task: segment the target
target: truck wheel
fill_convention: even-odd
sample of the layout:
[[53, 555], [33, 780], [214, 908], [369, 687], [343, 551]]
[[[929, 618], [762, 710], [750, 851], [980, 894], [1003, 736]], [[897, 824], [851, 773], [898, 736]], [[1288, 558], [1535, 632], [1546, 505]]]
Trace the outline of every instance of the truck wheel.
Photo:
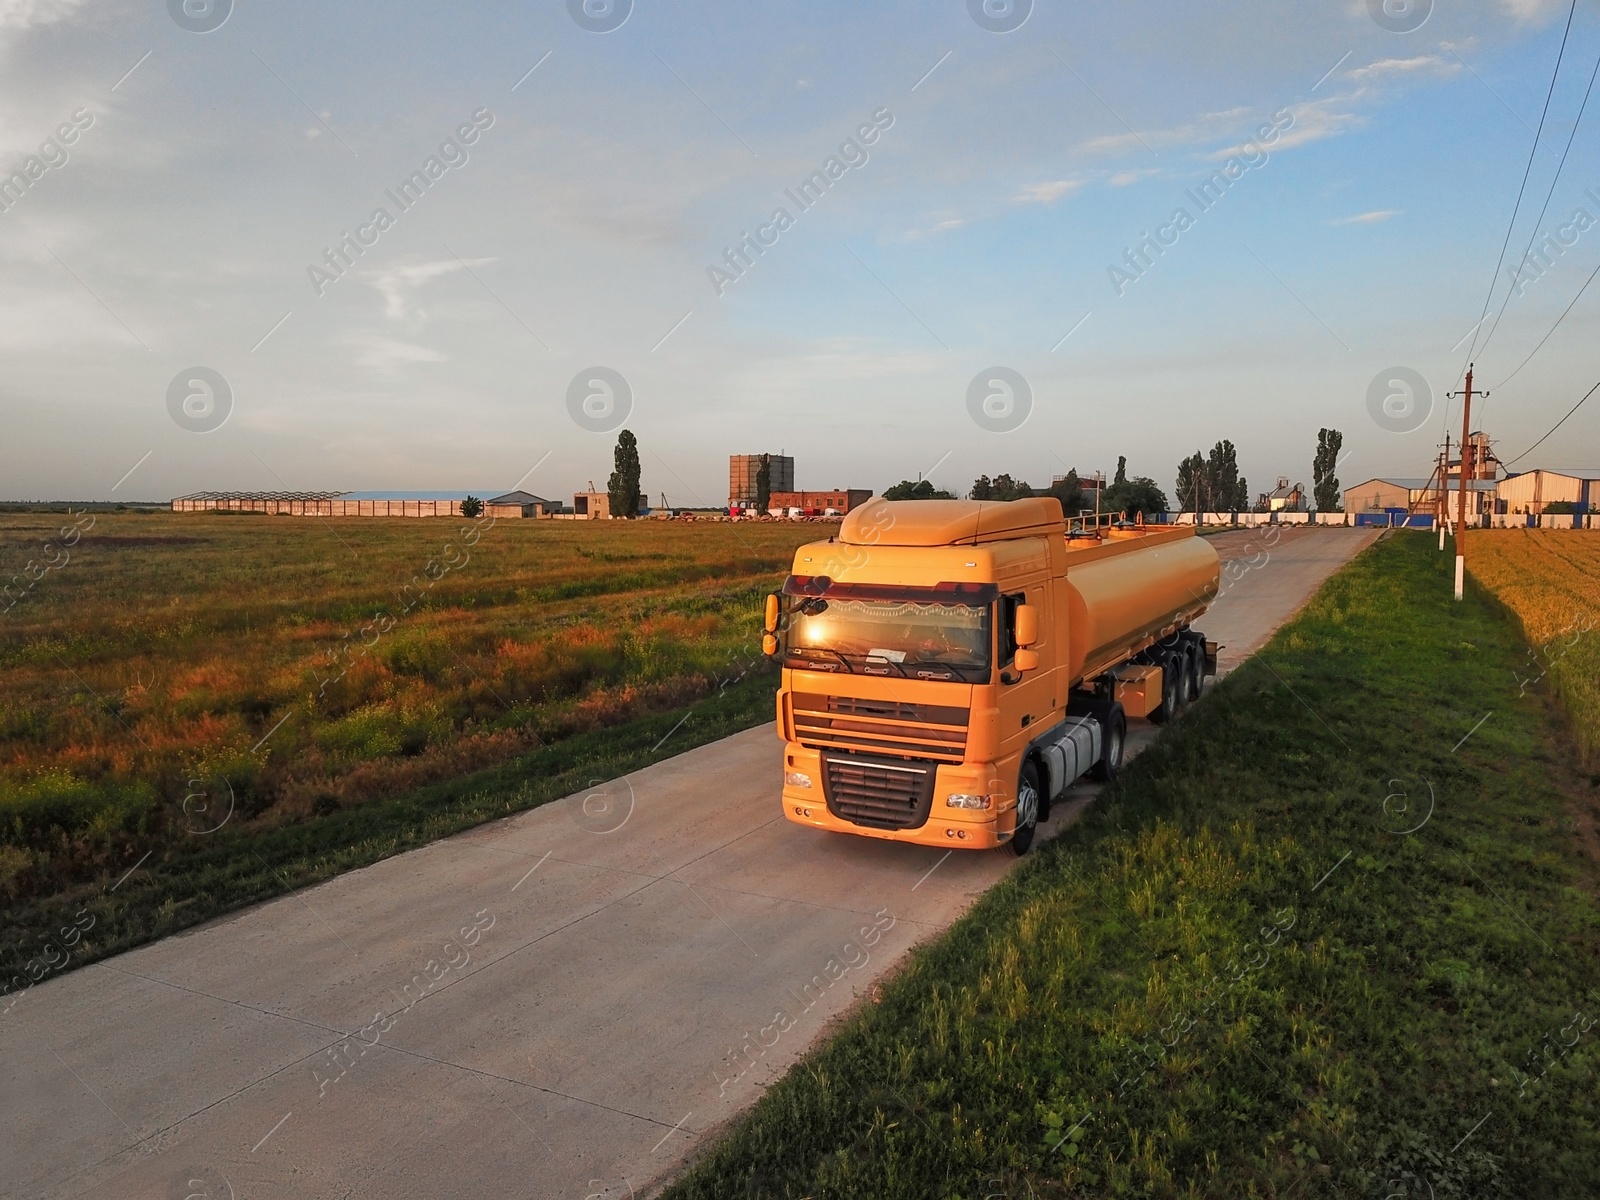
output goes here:
[[1161, 665], [1162, 673], [1162, 701], [1149, 715], [1149, 719], [1156, 723], [1165, 723], [1175, 718], [1182, 704], [1182, 697], [1186, 685], [1187, 663], [1180, 653], [1162, 655]]
[[1126, 735], [1126, 719], [1122, 704], [1113, 702], [1100, 712], [1102, 731], [1102, 758], [1090, 770], [1089, 775], [1098, 781], [1108, 782], [1115, 779], [1120, 772], [1124, 751]]
[[1037, 766], [1032, 760], [1024, 761], [1018, 783], [1014, 833], [1008, 844], [1013, 855], [1020, 857], [1026, 854], [1034, 841], [1043, 791]]
[[1204, 651], [1203, 646], [1197, 644], [1191, 647], [1188, 656], [1190, 701], [1197, 700], [1203, 695], [1204, 678]]

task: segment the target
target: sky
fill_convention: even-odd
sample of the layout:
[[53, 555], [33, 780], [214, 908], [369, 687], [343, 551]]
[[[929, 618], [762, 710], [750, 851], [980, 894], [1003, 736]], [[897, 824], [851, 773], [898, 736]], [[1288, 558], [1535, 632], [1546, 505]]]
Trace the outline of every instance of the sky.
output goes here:
[[[650, 501], [709, 506], [725, 501], [729, 453], [787, 452], [802, 488], [882, 487], [921, 475], [957, 493], [1001, 471], [1042, 486], [1069, 468], [1152, 476], [1170, 495], [1181, 458], [1230, 438], [1253, 491], [1309, 476], [1320, 427], [1344, 433], [1340, 480], [1427, 475], [1472, 353], [1484, 427], [1506, 460], [1528, 448], [1600, 378], [1594, 337], [1600, 286], [1592, 287], [1520, 370], [1600, 262], [1600, 96], [1573, 128], [1600, 51], [1600, 12], [1579, 4], [1504, 264], [1495, 274], [1568, 16], [1559, 0], [1334, 0], [1321, 4], [917, 0], [913, 2], [566, 0], [458, 6], [291, 0], [0, 0], [0, 173], [24, 173], [0, 199], [0, 499], [152, 500], [200, 490], [512, 490], [558, 497], [606, 480], [619, 427], [636, 433]], [[1600, 398], [1516, 467], [1600, 467]], [[1570, 242], [1511, 284], [1535, 233]], [[1569, 134], [1571, 152], [1537, 224]]]

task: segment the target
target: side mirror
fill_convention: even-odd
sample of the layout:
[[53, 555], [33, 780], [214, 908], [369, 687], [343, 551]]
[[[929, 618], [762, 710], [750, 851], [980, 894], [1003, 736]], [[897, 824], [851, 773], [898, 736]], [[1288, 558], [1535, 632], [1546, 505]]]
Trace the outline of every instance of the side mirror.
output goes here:
[[769, 657], [773, 657], [777, 655], [779, 646], [777, 637], [771, 633], [765, 633], [762, 639], [762, 649], [764, 654]]
[[764, 620], [764, 630], [766, 634], [771, 635], [776, 633], [779, 625], [780, 615], [780, 598], [775, 592], [766, 596]]
[[1020, 604], [1015, 611], [1015, 642], [1020, 647], [1030, 647], [1038, 641], [1038, 610], [1032, 605]]
[[1024, 673], [1038, 669], [1040, 662], [1040, 657], [1037, 651], [1025, 648], [1020, 648], [1014, 653], [1013, 665], [1017, 671]]

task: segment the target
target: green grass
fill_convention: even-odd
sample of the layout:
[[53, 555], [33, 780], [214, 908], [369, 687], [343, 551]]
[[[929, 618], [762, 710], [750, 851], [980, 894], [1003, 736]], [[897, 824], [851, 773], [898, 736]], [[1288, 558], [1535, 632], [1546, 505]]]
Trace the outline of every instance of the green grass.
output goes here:
[[763, 595], [781, 580], [797, 545], [832, 533], [834, 525], [781, 523], [500, 521], [282, 518], [100, 511], [74, 520], [37, 511], [0, 516], [0, 902], [15, 907], [109, 885], [149, 849], [161, 856], [193, 826], [198, 793], [235, 798], [231, 824], [259, 832], [411, 794], [517, 760], [567, 739], [683, 707], [713, 691], [757, 651]]
[[78, 919], [91, 930], [73, 945], [62, 969], [68, 970], [194, 925], [222, 913], [278, 896], [488, 821], [579, 792], [600, 780], [613, 780], [655, 762], [772, 719], [775, 672], [759, 668], [695, 705], [566, 739], [500, 766], [404, 795], [276, 827], [248, 828], [230, 823], [208, 834], [171, 833], [170, 840], [155, 846], [145, 865], [118, 884], [119, 870], [99, 880], [47, 897], [14, 904], [0, 912], [7, 935], [0, 952], [0, 1013], [14, 1000], [4, 992], [25, 989], [30, 972], [41, 979], [60, 972], [43, 969], [69, 953], [60, 934]]
[[1600, 1179], [1600, 1028], [1582, 1030], [1600, 1011], [1600, 921], [1592, 870], [1578, 852], [1556, 780], [1563, 755], [1536, 697], [1519, 697], [1515, 668], [1526, 655], [1515, 629], [1481, 593], [1450, 602], [1450, 563], [1424, 534], [1383, 540], [1332, 579], [1298, 619], [1170, 729], [1064, 834], [990, 892], [950, 931], [919, 951], [838, 1034], [809, 1054], [665, 1195], [672, 1197], [900, 1198], [985, 1197], [1590, 1197]]

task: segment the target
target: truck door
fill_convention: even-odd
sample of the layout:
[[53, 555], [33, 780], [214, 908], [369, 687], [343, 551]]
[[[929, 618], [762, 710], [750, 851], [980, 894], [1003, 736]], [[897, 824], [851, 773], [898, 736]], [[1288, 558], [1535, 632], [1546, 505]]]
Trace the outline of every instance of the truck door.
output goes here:
[[[1000, 751], [1002, 758], [1016, 753], [1052, 723], [1059, 697], [1055, 694], [1056, 660], [1059, 650], [1049, 589], [1041, 577], [1002, 593], [997, 612], [997, 659], [1000, 669]], [[1016, 648], [1016, 610], [1023, 602], [1038, 609], [1038, 638], [1033, 647], [1040, 655], [1040, 667], [1023, 675], [1013, 665]]]

